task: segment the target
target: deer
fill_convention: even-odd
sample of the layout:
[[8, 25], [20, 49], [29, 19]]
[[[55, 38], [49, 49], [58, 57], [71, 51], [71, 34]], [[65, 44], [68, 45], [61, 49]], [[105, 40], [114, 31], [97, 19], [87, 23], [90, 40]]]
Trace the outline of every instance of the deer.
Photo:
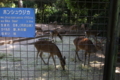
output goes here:
[[[34, 44], [35, 48], [37, 49], [37, 53], [36, 58], [36, 60], [37, 58], [36, 63], [38, 63], [38, 56], [41, 58], [44, 63], [45, 64], [49, 64], [49, 60], [51, 56], [52, 57], [55, 67], [56, 70], [56, 63], [54, 57], [54, 55], [58, 55], [57, 56], [60, 61], [61, 66], [64, 71], [65, 69], [65, 64], [66, 66], [65, 58], [66, 60], [65, 56], [63, 57], [59, 49], [56, 44], [51, 41], [45, 40], [39, 40], [33, 43], [28, 43], [30, 44]], [[50, 53], [49, 57], [48, 58], [48, 62], [46, 63], [42, 57], [43, 53], [44, 52]]]
[[57, 21], [54, 21], [53, 23], [54, 27], [57, 27], [58, 24]]
[[53, 21], [55, 22], [51, 22], [48, 24], [54, 26], [52, 27], [57, 27], [58, 24], [57, 21]]
[[41, 27], [37, 27], [36, 25], [35, 29], [36, 29], [35, 35], [37, 35], [42, 34], [43, 36], [43, 31]]
[[85, 35], [86, 38], [90, 38], [92, 36], [94, 40], [96, 40], [98, 35], [102, 33], [101, 32], [97, 30], [92, 30], [87, 28], [87, 24], [82, 24], [81, 27], [84, 31]]
[[75, 63], [76, 61], [76, 55], [79, 61], [83, 61], [79, 58], [78, 53], [79, 50], [84, 50], [85, 52], [84, 56], [85, 54], [85, 58], [84, 65], [86, 65], [86, 57], [88, 54], [88, 66], [89, 64], [90, 58], [90, 54], [96, 53], [96, 52], [100, 50], [101, 52], [103, 49], [103, 47], [101, 43], [102, 42], [96, 41], [96, 44], [93, 44], [93, 43], [90, 39], [82, 37], [78, 37], [74, 39], [73, 42], [75, 46], [76, 50], [75, 51]]
[[77, 31], [78, 26], [76, 25], [72, 25], [72, 27], [71, 25], [69, 29], [71, 33], [72, 29], [73, 30]]
[[54, 39], [53, 38], [57, 36], [61, 39], [62, 42], [62, 37], [58, 31], [58, 29], [61, 29], [61, 27], [57, 27], [58, 23], [57, 25], [57, 21], [53, 21], [55, 22], [50, 22], [50, 26], [51, 24], [54, 28], [51, 30], [46, 30], [42, 32], [49, 32], [50, 34], [50, 36], [54, 42]]
[[96, 40], [98, 35], [102, 32], [94, 30], [87, 30], [85, 31], [85, 35], [88, 39], [91, 35], [95, 41]]
[[50, 30], [50, 35], [53, 41], [53, 37], [54, 37], [58, 36], [61, 40], [62, 41], [63, 41], [62, 37], [58, 31], [56, 30], [58, 29], [53, 29], [55, 30]]
[[59, 29], [57, 28], [52, 29], [54, 30], [46, 30], [42, 32], [49, 32], [50, 36], [50, 39], [51, 37], [53, 42], [55, 40], [53, 38], [57, 36], [59, 37], [62, 42], [63, 40], [63, 39], [60, 33], [61, 32], [56, 31]]

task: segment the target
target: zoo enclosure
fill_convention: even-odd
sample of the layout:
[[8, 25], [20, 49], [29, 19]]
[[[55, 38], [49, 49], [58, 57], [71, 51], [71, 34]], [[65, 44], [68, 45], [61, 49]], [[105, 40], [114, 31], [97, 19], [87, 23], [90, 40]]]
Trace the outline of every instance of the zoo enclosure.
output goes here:
[[[21, 48], [24, 47], [24, 48], [26, 47], [22, 45], [22, 42], [1, 46], [1, 53], [13, 55], [12, 56], [4, 56], [6, 57], [1, 60], [1, 76], [3, 80], [5, 79], [12, 80], [13, 78], [17, 80], [18, 79], [42, 79], [40, 80], [45, 79], [47, 80], [52, 79], [57, 79], [61, 76], [60, 80], [65, 79], [63, 78], [68, 79], [70, 78], [74, 80], [80, 79], [91, 80], [103, 80], [101, 79], [107, 80], [111, 80], [114, 78], [113, 74], [116, 68], [112, 66], [114, 66], [116, 61], [115, 57], [115, 53], [117, 53], [116, 39], [119, 35], [118, 33], [119, 24], [116, 22], [119, 21], [116, 16], [119, 12], [117, 8], [117, 0], [109, 0], [111, 1], [105, 0], [84, 0], [86, 1], [78, 0], [73, 1], [71, 0], [50, 0], [52, 1], [46, 0], [37, 1], [39, 0], [32, 1], [34, 0], [29, 1], [25, 0], [24, 2], [23, 0], [23, 7], [32, 7], [36, 8], [37, 11], [36, 16], [36, 23], [40, 23], [40, 26], [44, 29], [45, 26], [51, 26], [50, 22], [52, 22], [57, 21], [58, 23], [57, 24], [61, 26], [62, 24], [65, 28], [61, 30], [67, 29], [65, 30], [69, 31], [68, 27], [75, 24], [80, 26], [82, 23], [86, 23], [90, 29], [95, 30], [102, 31], [102, 35], [101, 33], [98, 38], [99, 41], [99, 38], [106, 38], [106, 42], [102, 43], [107, 46], [105, 51], [101, 51], [107, 53], [105, 54], [100, 54], [100, 56], [105, 55], [105, 61], [104, 63], [104, 58], [101, 57], [99, 61], [97, 58], [92, 60], [91, 63], [93, 60], [93, 67], [83, 67], [82, 63], [74, 63], [74, 58], [72, 57], [75, 53], [74, 51], [73, 40], [76, 36], [80, 36], [82, 31], [78, 26], [78, 29], [76, 33], [73, 29], [71, 33], [63, 34], [64, 41], [55, 43], [59, 46], [60, 50], [63, 54], [63, 55], [67, 56], [67, 65], [66, 63], [68, 70], [65, 72], [59, 71], [55, 72], [54, 76], [51, 76], [51, 72], [53, 72], [54, 71], [47, 68], [51, 68], [52, 62], [47, 67], [45, 66], [44, 65], [40, 59], [39, 60], [41, 63], [37, 66], [35, 66], [35, 62], [36, 50], [33, 46], [30, 46], [30, 47], [34, 49], [31, 51], [29, 50], [29, 45], [27, 46], [25, 50]], [[84, 52], [82, 51], [79, 56], [83, 56], [80, 58], [84, 59], [84, 55], [83, 57]], [[17, 7], [17, 1], [12, 1], [16, 6], [14, 7]], [[101, 69], [96, 68], [96, 64], [100, 64], [99, 67]], [[13, 46], [12, 50], [7, 49], [11, 46]], [[33, 60], [32, 64], [28, 61], [30, 61]], [[68, 75], [70, 76], [64, 76], [61, 74]], [[68, 49], [63, 50], [65, 49], [63, 48], [68, 47]], [[4, 38], [5, 41], [7, 41], [7, 38]], [[30, 41], [23, 42], [25, 43], [30, 43], [28, 42]], [[33, 74], [29, 72], [32, 70]], [[66, 35], [70, 35], [67, 37], [65, 37]], [[56, 40], [60, 40], [57, 37]], [[34, 39], [30, 42], [34, 41], [36, 40]], [[19, 76], [15, 75], [19, 73]], [[70, 77], [72, 73], [73, 77]], [[20, 47], [16, 48], [14, 48], [18, 46]], [[106, 66], [101, 66], [104, 64]], [[9, 67], [10, 65], [14, 67]], [[65, 41], [66, 39], [65, 38], [69, 41]], [[30, 53], [32, 54], [30, 56], [29, 52]], [[27, 56], [23, 56], [21, 55], [26, 55]], [[18, 65], [21, 65], [17, 67], [16, 66]], [[103, 79], [102, 75], [103, 76], [105, 77]], [[93, 73], [93, 75], [89, 74]], [[46, 54], [45, 57], [43, 58], [46, 58]], [[13, 59], [12, 60], [12, 61], [9, 60]], [[15, 65], [16, 62], [17, 65]], [[49, 69], [48, 70], [48, 71], [45, 70]], [[111, 14], [108, 13], [110, 12]], [[15, 54], [17, 53], [18, 55]], [[45, 69], [43, 68], [46, 67]], [[98, 72], [96, 71], [99, 70]]]

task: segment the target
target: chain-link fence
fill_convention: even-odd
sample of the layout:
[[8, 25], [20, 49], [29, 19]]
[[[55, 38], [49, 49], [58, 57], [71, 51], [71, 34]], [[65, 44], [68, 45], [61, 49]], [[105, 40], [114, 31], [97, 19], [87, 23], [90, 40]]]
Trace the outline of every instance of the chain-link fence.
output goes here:
[[[0, 50], [0, 74], [1, 80], [103, 80], [104, 69], [105, 61], [105, 56], [107, 36], [107, 28], [109, 20], [110, 1], [108, 0], [24, 0], [20, 0], [19, 5], [18, 6], [18, 1], [10, 0], [10, 2], [1, 2], [2, 7], [6, 7], [7, 3], [13, 7], [34, 8], [35, 10], [36, 21], [35, 30], [36, 28], [35, 34], [36, 34], [34, 38], [23, 38], [15, 37], [17, 38], [9, 37], [0, 37], [0, 45], [1, 43]], [[117, 69], [118, 73], [120, 73], [120, 69]]]

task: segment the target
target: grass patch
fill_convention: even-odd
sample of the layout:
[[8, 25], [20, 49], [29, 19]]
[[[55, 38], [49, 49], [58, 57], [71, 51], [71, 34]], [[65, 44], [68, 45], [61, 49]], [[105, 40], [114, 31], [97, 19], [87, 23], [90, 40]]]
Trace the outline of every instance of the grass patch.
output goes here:
[[69, 80], [86, 80], [86, 78], [82, 77], [71, 77], [71, 79]]
[[84, 67], [84, 64], [76, 66], [80, 69], [84, 70], [91, 71], [91, 67], [86, 65]]
[[74, 62], [75, 60], [75, 58], [70, 58], [70, 61]]
[[15, 58], [17, 57], [11, 58], [13, 57], [7, 59], [10, 60], [8, 61], [14, 62], [23, 61], [19, 58]]
[[8, 54], [8, 56], [12, 56], [12, 54]]
[[65, 70], [66, 71], [61, 71], [61, 73], [64, 77], [65, 76], [70, 74], [68, 70], [67, 71]]
[[96, 64], [100, 62], [97, 61], [92, 61], [94, 62], [90, 62]]
[[14, 76], [14, 74], [12, 72], [2, 71], [1, 74], [2, 77]]
[[73, 48], [72, 47], [71, 51], [75, 51], [77, 49]]
[[6, 58], [8, 56], [12, 56], [12, 54], [0, 53], [0, 59]]
[[17, 78], [14, 74], [15, 73], [10, 71], [9, 73], [9, 71], [7, 72], [8, 71], [2, 71], [1, 74], [2, 79], [0, 80], [18, 80], [18, 76]]
[[[47, 57], [44, 53], [42, 56], [42, 57], [47, 58], [48, 58], [48, 55]], [[49, 53], [48, 52], [48, 54], [49, 54]]]
[[45, 70], [46, 71], [55, 69], [53, 68], [55, 67], [48, 65], [50, 66], [46, 65], [48, 66], [40, 66], [40, 65], [36, 67], [36, 70]]
[[62, 43], [62, 41], [59, 41], [55, 40], [56, 43]]
[[2, 59], [8, 56], [6, 55], [8, 54], [3, 53], [0, 53], [0, 59]]

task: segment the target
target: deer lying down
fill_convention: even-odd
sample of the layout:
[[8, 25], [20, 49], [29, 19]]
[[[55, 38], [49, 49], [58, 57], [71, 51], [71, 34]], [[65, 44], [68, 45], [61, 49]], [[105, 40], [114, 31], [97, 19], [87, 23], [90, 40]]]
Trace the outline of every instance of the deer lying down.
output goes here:
[[92, 43], [92, 41], [87, 38], [82, 37], [78, 37], [73, 40], [75, 41], [73, 41], [76, 48], [76, 49], [75, 53], [76, 51], [75, 60], [76, 62], [76, 55], [79, 61], [83, 61], [79, 58], [78, 53], [78, 51], [81, 50], [85, 50], [85, 57], [84, 66], [86, 63], [86, 57], [88, 54], [88, 63], [89, 65], [90, 58], [90, 54], [95, 53], [99, 50], [102, 50], [102, 46], [100, 42], [97, 41], [95, 45]]
[[[58, 59], [59, 58], [61, 65], [63, 69], [64, 70], [65, 70], [65, 66], [66, 62], [65, 61], [65, 56], [64, 59], [59, 49], [56, 45], [57, 44], [55, 44], [50, 41], [44, 40], [41, 40], [37, 41], [33, 43], [28, 43], [30, 44], [34, 44], [34, 45], [37, 50], [37, 55], [36, 58], [38, 63], [38, 54], [40, 57], [44, 63], [44, 64], [49, 64], [49, 60], [51, 56], [54, 62], [55, 68], [56, 70], [56, 63], [54, 57], [54, 55], [57, 55]], [[45, 62], [43, 58], [42, 57], [43, 52], [51, 53], [50, 54], [48, 58], [48, 62], [46, 63]]]

